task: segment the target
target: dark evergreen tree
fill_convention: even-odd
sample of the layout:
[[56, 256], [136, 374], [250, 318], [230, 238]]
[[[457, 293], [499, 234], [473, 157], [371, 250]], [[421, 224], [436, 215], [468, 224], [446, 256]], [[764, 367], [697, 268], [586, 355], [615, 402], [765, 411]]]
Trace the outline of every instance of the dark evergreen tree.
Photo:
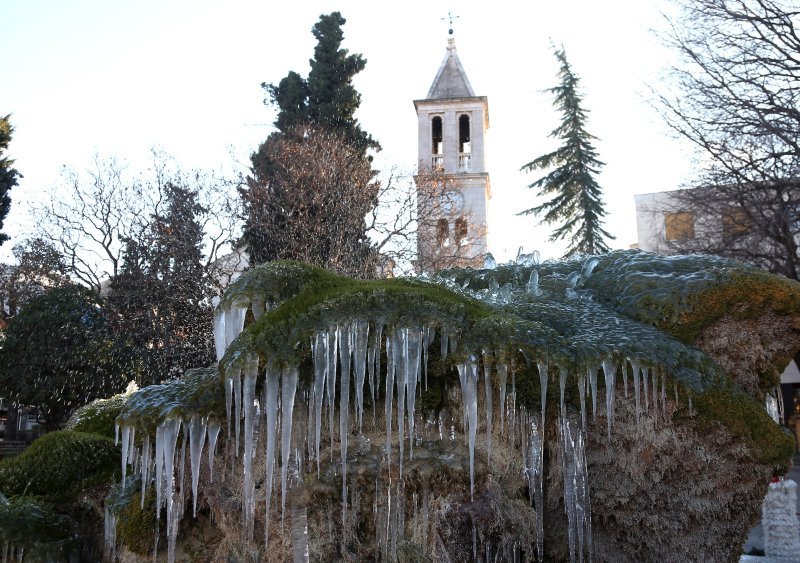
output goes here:
[[[11, 201], [9, 193], [12, 188], [18, 184], [18, 180], [21, 176], [17, 170], [13, 168], [14, 161], [2, 155], [8, 148], [13, 132], [13, 128], [10, 123], [10, 114], [0, 118], [0, 229], [2, 229], [4, 220], [8, 214], [10, 209]], [[10, 238], [3, 233], [0, 233], [0, 246]]]
[[314, 58], [309, 60], [311, 68], [307, 81], [293, 70], [277, 84], [262, 84], [268, 93], [270, 103], [277, 107], [279, 111], [275, 124], [280, 132], [285, 133], [301, 124], [308, 124], [337, 132], [364, 155], [368, 149], [380, 149], [379, 144], [367, 133], [363, 131], [354, 115], [360, 104], [361, 97], [352, 84], [353, 77], [365, 68], [366, 60], [359, 54], [349, 54], [348, 50], [340, 47], [344, 36], [342, 28], [346, 21], [339, 12], [323, 15], [311, 30], [318, 42], [314, 52]]
[[602, 200], [602, 191], [595, 178], [603, 164], [597, 157], [597, 152], [592, 143], [595, 137], [587, 132], [585, 126], [587, 111], [583, 109], [578, 76], [573, 72], [563, 49], [554, 52], [561, 65], [559, 73], [560, 84], [546, 91], [555, 94], [554, 106], [563, 114], [560, 125], [549, 135], [564, 142], [558, 149], [535, 159], [522, 167], [524, 171], [551, 170], [528, 187], [540, 190], [538, 195], [549, 199], [540, 205], [521, 212], [520, 215], [541, 214], [545, 223], [559, 225], [550, 237], [551, 241], [566, 239], [570, 242], [566, 255], [604, 253], [610, 251], [604, 239], [614, 239], [603, 227], [603, 218], [606, 214]]
[[163, 213], [153, 216], [145, 241], [127, 240], [119, 273], [113, 281], [110, 299], [117, 313], [116, 326], [119, 333], [127, 336], [139, 348], [142, 367], [141, 383], [150, 384], [181, 375], [186, 369], [208, 365], [213, 361], [213, 339], [209, 319], [211, 315], [211, 291], [203, 266], [202, 244], [204, 233], [197, 217], [205, 212], [198, 200], [197, 193], [188, 187], [167, 183], [164, 188], [166, 205]]
[[0, 388], [4, 397], [11, 405], [37, 407], [41, 421], [52, 430], [74, 409], [95, 399], [108, 397], [123, 390], [127, 382], [135, 376], [131, 350], [115, 338], [107, 322], [103, 299], [81, 286], [69, 285], [54, 289], [30, 300], [8, 327], [0, 354]]
[[376, 255], [367, 235], [366, 216], [376, 206], [378, 189], [367, 153], [369, 149], [380, 150], [379, 144], [363, 131], [354, 115], [360, 104], [360, 96], [352, 84], [353, 77], [365, 67], [365, 59], [342, 48], [344, 19], [338, 11], [320, 17], [312, 31], [318, 41], [307, 80], [293, 70], [277, 84], [262, 84], [269, 96], [268, 102], [277, 107], [276, 132], [272, 133], [252, 156], [251, 174], [240, 190], [244, 205], [244, 225], [242, 241], [253, 264], [276, 259], [302, 260], [357, 277], [372, 277], [376, 271]]

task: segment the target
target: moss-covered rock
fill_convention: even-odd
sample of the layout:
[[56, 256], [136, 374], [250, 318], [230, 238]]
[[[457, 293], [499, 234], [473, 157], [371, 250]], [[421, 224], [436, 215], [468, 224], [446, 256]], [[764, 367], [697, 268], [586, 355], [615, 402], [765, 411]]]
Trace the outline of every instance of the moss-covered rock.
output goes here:
[[113, 440], [96, 434], [64, 430], [47, 434], [34, 441], [30, 447], [18, 456], [0, 461], [0, 492], [6, 495], [29, 495], [54, 500], [67, 500], [89, 486], [109, 481], [119, 468], [120, 459], [119, 448], [115, 446]]
[[93, 433], [110, 438], [115, 438], [115, 422], [122, 410], [128, 395], [124, 394], [119, 394], [107, 399], [98, 399], [76, 410], [67, 422], [66, 429], [78, 432]]

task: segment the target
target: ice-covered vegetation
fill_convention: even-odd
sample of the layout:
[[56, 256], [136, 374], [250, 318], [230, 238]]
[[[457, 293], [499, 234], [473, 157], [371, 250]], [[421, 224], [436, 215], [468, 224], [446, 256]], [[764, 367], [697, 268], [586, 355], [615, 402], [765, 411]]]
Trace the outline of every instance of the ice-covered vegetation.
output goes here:
[[[652, 540], [651, 522], [674, 521], [675, 499], [684, 498], [685, 526], [695, 528], [711, 515], [725, 514], [715, 549], [730, 550], [747, 526], [760, 491], [731, 497], [712, 477], [703, 488], [694, 483], [698, 464], [739, 464], [742, 482], [751, 489], [787, 464], [793, 447], [763, 406], [774, 391], [776, 370], [800, 345], [794, 330], [800, 313], [800, 289], [796, 284], [729, 261], [697, 256], [667, 258], [629, 251], [541, 265], [535, 256], [521, 256], [515, 264], [480, 270], [448, 270], [432, 278], [358, 281], [295, 262], [273, 262], [248, 271], [232, 285], [215, 311], [214, 324], [218, 365], [126, 395], [116, 418], [121, 480], [106, 501], [105, 545], [107, 558], [121, 548], [143, 555], [165, 538], [168, 558], [174, 560], [194, 516], [216, 537], [208, 558], [291, 560], [459, 560], [479, 558], [510, 560], [588, 559], [615, 552], [620, 560], [680, 556], [672, 530]], [[765, 317], [781, 328], [779, 343], [758, 356], [752, 387], [745, 386], [723, 366], [725, 357], [695, 347], [727, 322], [758, 322]], [[85, 428], [119, 407], [84, 409], [79, 426]], [[620, 501], [636, 491], [650, 509]]]

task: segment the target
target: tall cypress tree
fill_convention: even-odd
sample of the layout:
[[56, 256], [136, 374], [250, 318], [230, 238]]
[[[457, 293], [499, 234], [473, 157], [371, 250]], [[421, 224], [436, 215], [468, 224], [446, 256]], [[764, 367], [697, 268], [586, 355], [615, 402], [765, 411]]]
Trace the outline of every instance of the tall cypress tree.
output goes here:
[[362, 130], [354, 115], [360, 104], [361, 97], [352, 84], [353, 77], [364, 69], [367, 61], [359, 54], [351, 54], [340, 46], [344, 37], [342, 27], [347, 21], [338, 11], [327, 15], [322, 15], [311, 30], [318, 42], [314, 51], [314, 58], [309, 61], [311, 69], [306, 80], [293, 70], [277, 84], [262, 84], [269, 96], [269, 102], [280, 110], [274, 125], [284, 134], [301, 124], [309, 124], [339, 134], [363, 154], [369, 149], [379, 149], [380, 145], [369, 134]]
[[521, 212], [520, 215], [543, 215], [542, 221], [549, 224], [559, 224], [550, 237], [551, 241], [566, 239], [570, 242], [566, 256], [577, 254], [598, 254], [608, 252], [609, 248], [604, 239], [614, 239], [603, 227], [603, 218], [606, 214], [602, 200], [602, 191], [595, 178], [603, 164], [597, 157], [597, 152], [592, 143], [595, 137], [585, 130], [587, 111], [582, 108], [582, 98], [579, 91], [579, 77], [573, 72], [563, 49], [554, 51], [561, 66], [559, 73], [560, 84], [546, 91], [555, 94], [554, 107], [562, 113], [561, 123], [550, 133], [550, 137], [560, 139], [563, 143], [558, 149], [539, 157], [524, 165], [521, 169], [528, 172], [539, 170], [549, 172], [528, 186], [539, 190], [538, 195], [549, 199], [540, 205]]
[[[0, 118], [0, 229], [2, 229], [4, 220], [9, 213], [11, 202], [9, 191], [18, 184], [18, 180], [21, 176], [17, 170], [13, 168], [14, 161], [2, 155], [8, 148], [13, 132], [13, 128], [10, 123], [10, 114]], [[10, 238], [7, 235], [0, 233], [0, 246]]]
[[279, 259], [301, 260], [353, 276], [370, 277], [377, 273], [376, 253], [367, 235], [365, 217], [377, 203], [377, 187], [367, 150], [380, 150], [379, 144], [361, 128], [354, 115], [362, 99], [352, 84], [353, 77], [365, 68], [366, 60], [359, 54], [352, 54], [342, 48], [344, 19], [338, 11], [321, 17], [311, 30], [317, 41], [307, 80], [293, 70], [276, 84], [262, 84], [268, 95], [266, 102], [278, 108], [274, 131], [251, 157], [251, 174], [239, 190], [244, 206], [244, 223], [242, 239], [252, 264]]

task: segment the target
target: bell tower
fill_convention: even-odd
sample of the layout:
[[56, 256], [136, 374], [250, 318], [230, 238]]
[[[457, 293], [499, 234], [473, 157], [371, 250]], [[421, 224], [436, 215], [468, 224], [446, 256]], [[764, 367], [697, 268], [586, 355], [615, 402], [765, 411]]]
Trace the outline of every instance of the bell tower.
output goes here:
[[418, 121], [418, 172], [416, 177], [419, 225], [417, 270], [427, 272], [454, 266], [481, 267], [487, 250], [487, 236], [488, 232], [487, 211], [491, 193], [489, 175], [486, 170], [485, 153], [486, 133], [489, 127], [488, 102], [487, 97], [475, 95], [457, 54], [454, 39], [449, 37], [445, 56], [425, 99], [414, 100]]

